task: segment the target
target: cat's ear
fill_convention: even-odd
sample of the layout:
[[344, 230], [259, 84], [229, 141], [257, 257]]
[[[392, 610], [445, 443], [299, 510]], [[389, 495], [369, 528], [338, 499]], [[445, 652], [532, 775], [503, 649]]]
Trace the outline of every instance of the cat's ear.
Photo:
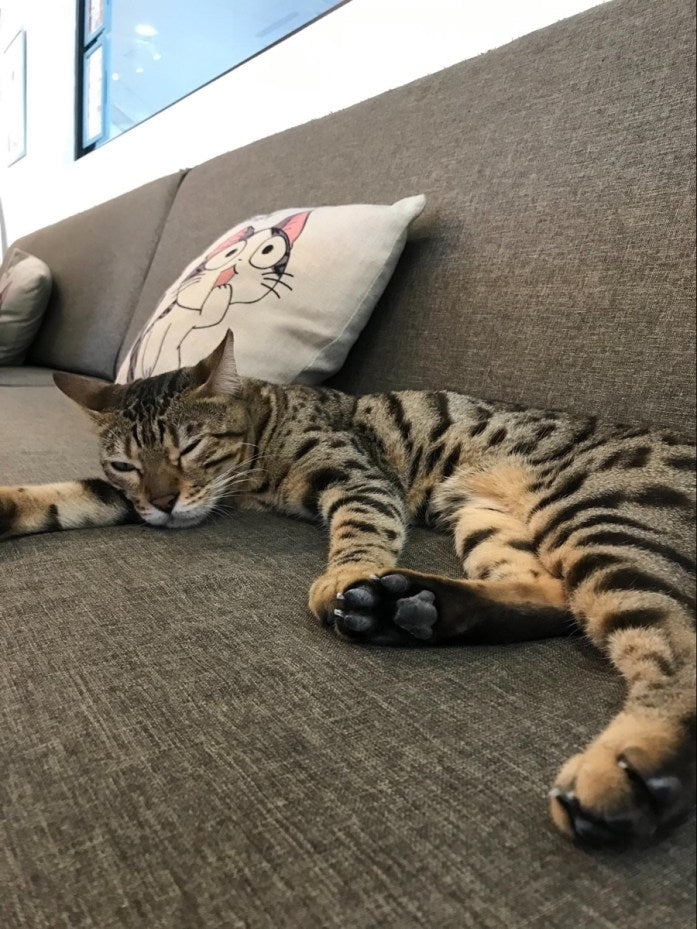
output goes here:
[[92, 414], [100, 414], [109, 408], [115, 406], [119, 389], [117, 385], [109, 384], [95, 378], [82, 376], [64, 372], [55, 372], [53, 376], [54, 383], [65, 395]]
[[193, 370], [194, 380], [197, 386], [197, 391], [202, 395], [220, 395], [235, 396], [241, 392], [242, 382], [237, 370], [234, 355], [234, 339], [232, 331], [228, 330], [223, 340], [211, 354], [196, 365]]
[[275, 225], [274, 228], [282, 230], [288, 238], [291, 246], [292, 246], [304, 228], [311, 211], [304, 211], [287, 217]]

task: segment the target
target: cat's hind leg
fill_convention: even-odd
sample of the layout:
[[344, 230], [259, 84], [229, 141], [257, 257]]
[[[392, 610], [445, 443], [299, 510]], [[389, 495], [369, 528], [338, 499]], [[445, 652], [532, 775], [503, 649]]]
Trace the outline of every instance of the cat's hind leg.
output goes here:
[[623, 708], [596, 738], [560, 769], [550, 800], [552, 819], [563, 832], [582, 841], [599, 844], [648, 837], [672, 823], [691, 806], [695, 791], [695, 668], [694, 447], [676, 448], [676, 441], [641, 435], [599, 447], [598, 452], [576, 456], [572, 463], [538, 487], [531, 487], [529, 522], [541, 560], [563, 580], [573, 614], [586, 636], [606, 655], [625, 680], [627, 690]]
[[474, 581], [488, 581], [489, 595], [506, 602], [523, 602], [567, 609], [567, 600], [563, 582], [544, 566], [537, 553], [531, 531], [518, 511], [518, 499], [522, 503], [527, 475], [521, 466], [502, 466], [492, 472], [457, 476], [443, 491], [444, 496], [455, 492], [455, 508], [446, 506], [445, 516], [453, 531], [455, 547], [466, 577]]
[[358, 581], [342, 592], [335, 620], [337, 631], [347, 639], [368, 644], [393, 645], [497, 644], [570, 635], [577, 630], [572, 615], [563, 605], [549, 605], [543, 592], [538, 593], [530, 583], [518, 584], [512, 581], [472, 581], [427, 574], [399, 568], [386, 573]]
[[580, 493], [560, 494], [548, 487], [549, 507], [521, 484], [519, 500], [472, 494], [472, 486], [460, 488], [460, 508], [452, 512], [457, 546], [471, 579], [460, 580], [396, 569], [356, 584], [344, 593], [337, 629], [348, 638], [366, 643], [423, 645], [444, 643], [509, 642], [581, 631], [606, 654], [627, 682], [627, 697], [623, 709], [591, 743], [562, 767], [550, 796], [551, 818], [564, 833], [585, 843], [601, 845], [648, 838], [674, 823], [692, 806], [695, 793], [695, 609], [694, 556], [685, 540], [694, 518], [694, 488], [655, 490], [653, 485], [622, 489], [627, 504], [614, 489], [598, 491], [589, 475]]
[[434, 497], [434, 504], [453, 531], [456, 550], [462, 562], [466, 580], [396, 569], [346, 590], [338, 615], [337, 630], [348, 638], [379, 644], [503, 643], [567, 635], [575, 631], [562, 582], [543, 566], [534, 548], [531, 532], [518, 512], [530, 476], [517, 464], [472, 474], [459, 473], [445, 483]]
[[655, 567], [649, 571], [628, 551], [621, 554], [599, 551], [592, 555], [582, 549], [570, 566], [566, 581], [573, 590], [570, 603], [588, 637], [605, 652], [626, 681], [627, 693], [623, 709], [584, 750], [570, 759], [560, 770], [550, 797], [551, 815], [557, 826], [571, 837], [597, 844], [651, 835], [681, 816], [689, 808], [695, 793], [695, 642], [691, 604]]

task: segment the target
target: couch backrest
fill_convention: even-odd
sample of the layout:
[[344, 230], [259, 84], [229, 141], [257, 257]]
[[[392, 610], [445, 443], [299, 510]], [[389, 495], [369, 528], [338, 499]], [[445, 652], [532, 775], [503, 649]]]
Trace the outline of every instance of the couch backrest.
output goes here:
[[252, 215], [284, 207], [354, 202], [390, 202], [411, 194], [425, 192], [429, 199], [387, 292], [334, 384], [354, 392], [403, 387], [451, 387], [479, 395], [602, 415], [615, 420], [664, 424], [691, 432], [694, 413], [694, 12], [685, 0], [615, 0], [492, 52], [353, 107], [222, 156], [189, 171], [180, 186], [120, 354], [121, 359], [162, 294], [186, 263], [226, 228]]
[[54, 279], [54, 287], [43, 323], [29, 353], [27, 362], [113, 379], [115, 360], [144, 282], [157, 243], [182, 176], [176, 173], [26, 236], [16, 244], [41, 258], [50, 266]]

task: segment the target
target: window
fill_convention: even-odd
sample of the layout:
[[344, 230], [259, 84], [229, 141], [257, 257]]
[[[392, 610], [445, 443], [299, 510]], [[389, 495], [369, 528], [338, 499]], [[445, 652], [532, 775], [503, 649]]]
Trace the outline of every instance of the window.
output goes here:
[[78, 157], [117, 136], [349, 0], [199, 0], [193, 3], [189, 0], [78, 0]]

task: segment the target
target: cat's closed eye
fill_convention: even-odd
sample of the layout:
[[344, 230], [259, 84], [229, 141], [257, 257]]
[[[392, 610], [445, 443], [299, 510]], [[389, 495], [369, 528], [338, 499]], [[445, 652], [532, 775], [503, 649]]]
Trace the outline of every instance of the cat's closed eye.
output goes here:
[[108, 461], [109, 466], [115, 471], [123, 473], [137, 471], [138, 469], [136, 466], [128, 462], [118, 460]]
[[184, 456], [194, 451], [201, 443], [201, 442], [206, 438], [202, 436], [196, 439], [191, 442], [180, 451], [180, 455]]

